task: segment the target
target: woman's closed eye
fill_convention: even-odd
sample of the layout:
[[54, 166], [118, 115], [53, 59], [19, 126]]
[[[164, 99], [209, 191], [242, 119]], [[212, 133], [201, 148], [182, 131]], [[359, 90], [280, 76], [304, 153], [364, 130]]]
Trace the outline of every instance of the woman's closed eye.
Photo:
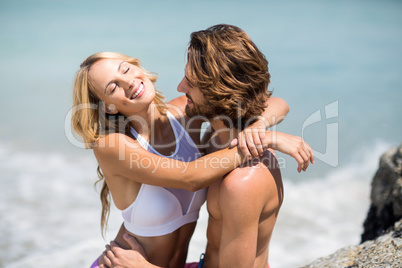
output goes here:
[[124, 67], [123, 70], [123, 74], [126, 74], [130, 69], [130, 67]]
[[116, 83], [114, 84], [113, 84], [109, 87], [111, 87], [110, 94], [108, 95], [112, 95], [116, 90], [118, 85]]

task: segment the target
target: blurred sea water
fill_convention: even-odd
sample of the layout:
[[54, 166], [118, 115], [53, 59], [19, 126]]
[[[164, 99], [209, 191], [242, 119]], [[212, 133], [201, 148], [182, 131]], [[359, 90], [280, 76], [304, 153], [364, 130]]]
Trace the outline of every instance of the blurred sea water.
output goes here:
[[[71, 108], [74, 74], [85, 57], [98, 51], [115, 51], [138, 57], [147, 70], [158, 73], [157, 86], [169, 100], [181, 95], [175, 90], [183, 75], [186, 47], [190, 33], [220, 23], [235, 24], [246, 31], [268, 59], [272, 82], [269, 89], [289, 103], [290, 113], [276, 130], [303, 137], [315, 149], [317, 161], [306, 173], [297, 174], [295, 160], [278, 153], [285, 164], [282, 170], [285, 186], [285, 199], [270, 247], [270, 264], [274, 267], [298, 267], [345, 246], [358, 243], [363, 221], [369, 206], [370, 181], [378, 165], [378, 158], [387, 148], [401, 144], [402, 56], [402, 3], [398, 1], [247, 1], [205, 1], [201, 2], [177, 1], [43, 1], [0, 1], [0, 105], [2, 113], [0, 120], [0, 186], [4, 193], [0, 197], [0, 267], [88, 267], [115, 234], [121, 223], [120, 213], [113, 208], [106, 242], [102, 239], [99, 228], [100, 200], [92, 184], [96, 181], [96, 162], [91, 151], [75, 147], [69, 139], [69, 112]], [[195, 261], [204, 249], [207, 214], [204, 208], [190, 248], [189, 261]]]

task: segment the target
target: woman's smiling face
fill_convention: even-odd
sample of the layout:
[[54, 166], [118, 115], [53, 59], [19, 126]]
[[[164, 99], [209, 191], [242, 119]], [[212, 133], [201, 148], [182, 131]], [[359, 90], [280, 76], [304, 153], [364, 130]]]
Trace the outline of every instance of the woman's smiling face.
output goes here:
[[96, 93], [106, 105], [115, 108], [109, 112], [111, 113], [115, 113], [119, 112], [128, 117], [149, 106], [152, 102], [155, 96], [155, 89], [153, 84], [149, 79], [145, 72], [140, 68], [123, 60], [115, 59], [102, 59], [92, 65], [89, 71], [89, 78], [93, 86]]

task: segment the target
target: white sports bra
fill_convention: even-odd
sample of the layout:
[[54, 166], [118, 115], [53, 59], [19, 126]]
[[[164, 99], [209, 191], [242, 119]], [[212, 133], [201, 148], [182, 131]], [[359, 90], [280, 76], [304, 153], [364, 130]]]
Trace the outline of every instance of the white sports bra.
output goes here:
[[[127, 230], [135, 235], [149, 237], [166, 235], [176, 230], [187, 223], [197, 221], [200, 208], [205, 201], [207, 189], [203, 189], [196, 192], [187, 191], [187, 190], [162, 187], [142, 184], [136, 199], [131, 205], [122, 211], [122, 215], [124, 219], [124, 225]], [[179, 122], [175, 119], [173, 115], [167, 112], [168, 117], [174, 133], [177, 142], [175, 152], [169, 156], [164, 156], [159, 153], [140, 135], [131, 127], [131, 132], [144, 149], [161, 156], [179, 160], [185, 162], [189, 162], [195, 160], [201, 156], [200, 152], [188, 134]]]

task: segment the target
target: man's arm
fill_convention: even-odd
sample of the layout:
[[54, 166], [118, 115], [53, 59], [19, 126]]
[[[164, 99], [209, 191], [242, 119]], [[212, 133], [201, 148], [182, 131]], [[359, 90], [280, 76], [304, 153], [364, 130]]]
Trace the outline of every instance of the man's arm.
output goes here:
[[[266, 107], [262, 114], [258, 118], [258, 120], [240, 133], [237, 138], [230, 144], [233, 146], [238, 145], [242, 154], [248, 158], [261, 156], [263, 151], [268, 148], [268, 143], [269, 141], [265, 134], [265, 132], [268, 128], [280, 123], [286, 116], [289, 111], [289, 107], [286, 101], [278, 97], [270, 97], [266, 102]], [[179, 96], [165, 104], [175, 117], [180, 120], [185, 114], [185, 109], [187, 102], [187, 98], [184, 96]], [[200, 143], [199, 140], [201, 125], [205, 121], [200, 118], [202, 117], [196, 117], [195, 120], [190, 118], [191, 125], [187, 124], [186, 129], [196, 144], [203, 144], [203, 142]], [[205, 138], [209, 138], [212, 132], [207, 131], [203, 141], [205, 141]]]
[[264, 118], [261, 120], [265, 121], [266, 119], [266, 123], [265, 125], [266, 129], [273, 126], [278, 124], [285, 118], [289, 111], [289, 107], [286, 101], [283, 99], [279, 97], [271, 97], [267, 100], [266, 104], [266, 107], [264, 111], [261, 115]]
[[221, 238], [219, 248], [219, 267], [253, 267], [256, 256], [258, 235], [258, 231], [260, 216], [267, 198], [266, 187], [261, 187], [261, 183], [263, 184], [273, 180], [272, 175], [269, 181], [266, 177], [267, 172], [259, 168], [248, 167], [244, 168], [239, 168], [231, 172], [222, 182], [219, 199], [219, 203], [223, 221]]

